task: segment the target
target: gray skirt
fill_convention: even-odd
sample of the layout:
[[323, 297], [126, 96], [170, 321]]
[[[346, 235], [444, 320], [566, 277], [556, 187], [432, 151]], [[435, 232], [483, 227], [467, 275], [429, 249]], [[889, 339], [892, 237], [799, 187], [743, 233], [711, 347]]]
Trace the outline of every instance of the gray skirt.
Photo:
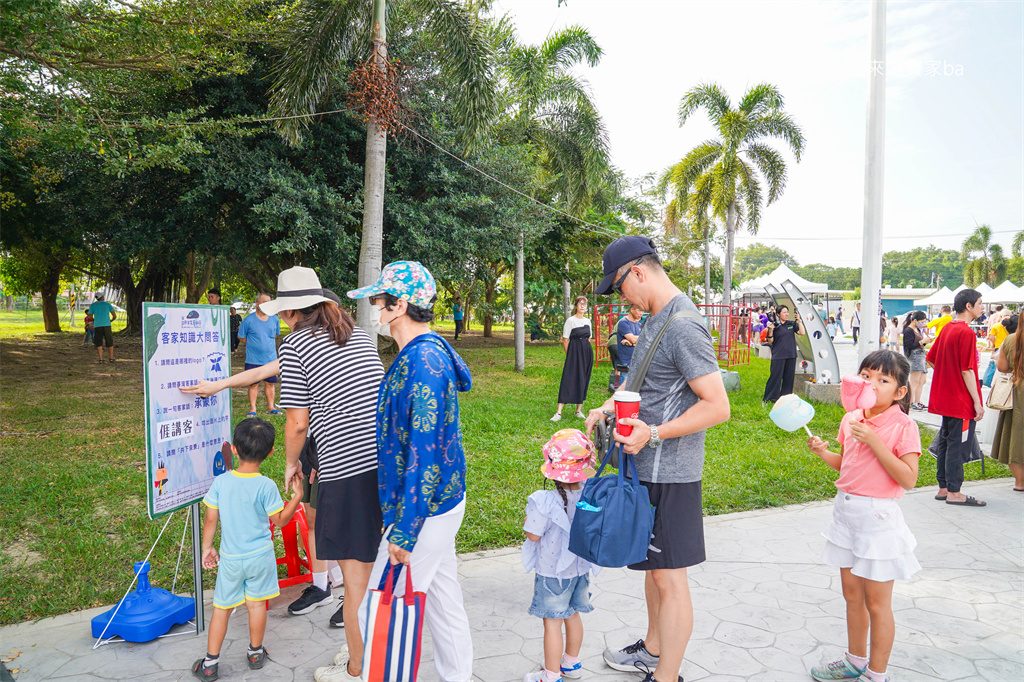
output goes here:
[[926, 372], [927, 368], [926, 359], [927, 351], [923, 349], [916, 349], [911, 352], [910, 359], [911, 372]]

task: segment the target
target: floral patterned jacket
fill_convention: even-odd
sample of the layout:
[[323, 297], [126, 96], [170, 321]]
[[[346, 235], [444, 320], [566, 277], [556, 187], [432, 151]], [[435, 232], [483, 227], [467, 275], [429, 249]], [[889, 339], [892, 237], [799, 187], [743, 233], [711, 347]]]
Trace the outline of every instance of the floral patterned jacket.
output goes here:
[[459, 417], [458, 392], [470, 390], [472, 382], [469, 368], [448, 342], [434, 332], [415, 337], [400, 352], [385, 375], [379, 390], [377, 427], [379, 495], [385, 526], [395, 524], [388, 537], [389, 541], [407, 550], [413, 550], [425, 519], [448, 512], [464, 499], [466, 467]]

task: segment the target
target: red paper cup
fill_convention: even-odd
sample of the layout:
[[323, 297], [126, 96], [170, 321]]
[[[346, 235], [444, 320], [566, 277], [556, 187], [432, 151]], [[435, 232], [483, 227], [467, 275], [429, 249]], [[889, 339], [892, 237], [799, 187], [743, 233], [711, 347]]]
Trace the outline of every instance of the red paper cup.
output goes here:
[[639, 393], [628, 391], [616, 391], [613, 396], [618, 434], [626, 437], [631, 434], [633, 426], [620, 424], [619, 420], [626, 418], [636, 419], [638, 416], [640, 397]]

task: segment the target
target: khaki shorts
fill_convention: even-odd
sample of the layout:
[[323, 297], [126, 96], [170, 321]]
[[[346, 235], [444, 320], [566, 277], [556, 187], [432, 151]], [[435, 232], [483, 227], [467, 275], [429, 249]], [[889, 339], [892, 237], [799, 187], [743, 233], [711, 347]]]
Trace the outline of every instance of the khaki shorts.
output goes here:
[[308, 504], [311, 508], [316, 509], [316, 503], [319, 486], [319, 478], [311, 482], [309, 476], [303, 477], [303, 491], [302, 502]]

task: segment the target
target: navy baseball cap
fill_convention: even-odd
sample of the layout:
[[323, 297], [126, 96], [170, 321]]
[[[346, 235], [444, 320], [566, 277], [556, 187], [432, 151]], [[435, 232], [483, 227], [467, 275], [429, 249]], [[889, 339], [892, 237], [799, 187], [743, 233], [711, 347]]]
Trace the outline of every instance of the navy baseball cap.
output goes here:
[[608, 295], [613, 293], [612, 286], [615, 280], [615, 276], [619, 268], [635, 261], [642, 256], [658, 253], [653, 240], [647, 237], [631, 235], [615, 239], [605, 250], [603, 254], [603, 267], [604, 277], [595, 291], [595, 295]]

